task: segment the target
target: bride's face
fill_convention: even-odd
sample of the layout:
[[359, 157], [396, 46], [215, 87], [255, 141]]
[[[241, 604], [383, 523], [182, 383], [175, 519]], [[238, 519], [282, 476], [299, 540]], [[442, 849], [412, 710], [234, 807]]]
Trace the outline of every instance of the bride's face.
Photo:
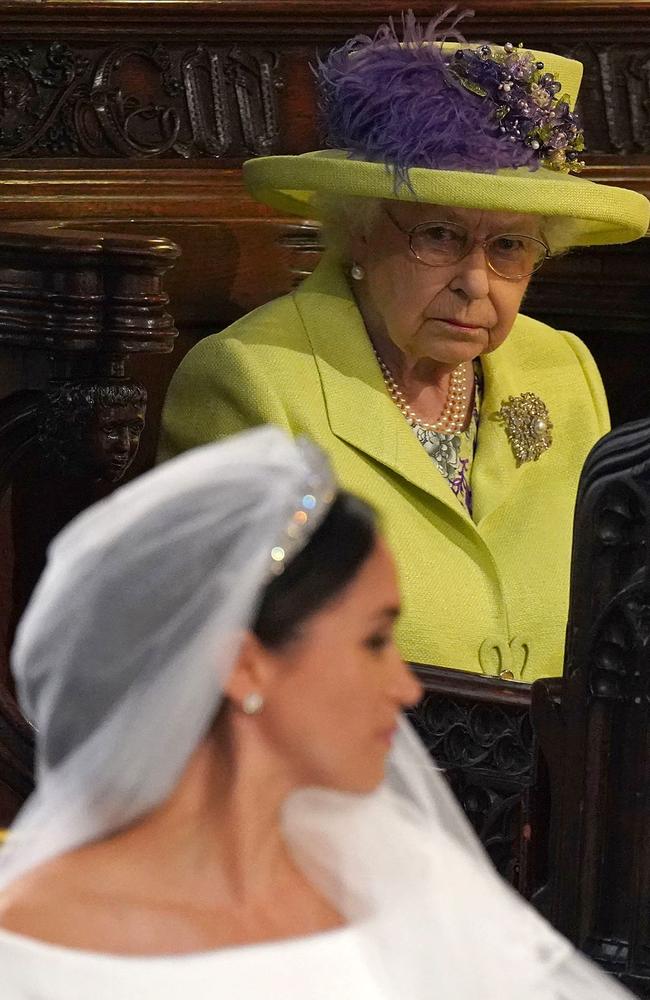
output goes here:
[[331, 602], [305, 622], [298, 637], [272, 656], [273, 665], [265, 695], [264, 711], [256, 719], [273, 754], [279, 756], [297, 786], [321, 786], [353, 792], [372, 791], [383, 780], [385, 764], [401, 710], [416, 703], [421, 695], [420, 685], [403, 662], [393, 639], [394, 624], [399, 613], [400, 598], [393, 558], [381, 539], [352, 581]]

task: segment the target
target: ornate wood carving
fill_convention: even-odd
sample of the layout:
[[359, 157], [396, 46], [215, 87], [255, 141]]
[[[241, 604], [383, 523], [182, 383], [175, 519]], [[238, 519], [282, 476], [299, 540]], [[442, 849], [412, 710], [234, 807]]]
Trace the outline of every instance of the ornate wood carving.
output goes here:
[[87, 371], [121, 378], [124, 374], [126, 358], [136, 352], [157, 353], [171, 351], [176, 332], [173, 320], [167, 311], [168, 297], [162, 289], [162, 278], [179, 254], [178, 249], [167, 240], [128, 236], [111, 236], [25, 223], [17, 226], [6, 225], [0, 231], [0, 346], [45, 351], [55, 356], [54, 376], [84, 375]]
[[135, 457], [145, 418], [146, 390], [126, 377], [125, 365], [130, 354], [170, 352], [177, 331], [166, 309], [168, 298], [162, 289], [162, 277], [179, 254], [175, 246], [165, 241], [126, 237], [106, 237], [34, 226], [0, 231], [0, 347], [36, 351], [50, 359], [49, 384], [17, 391], [0, 401], [0, 481], [8, 482], [15, 466], [30, 450], [39, 449], [43, 459], [71, 472], [113, 483], [122, 477]]
[[[143, 40], [103, 47], [71, 46], [62, 40], [6, 44], [0, 47], [0, 158], [94, 158], [237, 159], [281, 151], [278, 92], [285, 86], [279, 72], [279, 51], [241, 45], [217, 46], [199, 37], [194, 43], [162, 43]], [[580, 107], [585, 123], [590, 156], [650, 154], [650, 42], [629, 46], [597, 40], [570, 46], [549, 40], [546, 44], [585, 63], [585, 79]], [[298, 120], [284, 123], [292, 144], [308, 149], [313, 131], [297, 133]], [[467, 34], [476, 34], [470, 22]]]
[[[26, 225], [0, 230], [0, 350], [5, 358], [19, 358], [15, 387], [0, 400], [0, 493], [11, 485], [11, 505], [8, 523], [0, 522], [0, 544], [13, 555], [13, 569], [2, 567], [3, 635], [7, 642], [41, 569], [46, 548], [53, 535], [83, 508], [108, 492], [126, 475], [136, 456], [144, 426], [147, 396], [145, 387], [130, 377], [126, 368], [130, 357], [171, 352], [176, 332], [161, 281], [180, 253], [169, 240], [78, 232], [37, 225]], [[0, 676], [6, 676], [6, 648], [1, 651]]]
[[145, 425], [147, 394], [144, 385], [129, 379], [110, 379], [52, 383], [42, 401], [38, 414], [38, 441], [46, 461], [61, 470], [111, 483], [119, 482], [131, 466], [137, 454], [141, 435]]
[[164, 158], [242, 157], [272, 153], [278, 144], [279, 126], [276, 92], [282, 85], [277, 70], [278, 57], [273, 52], [235, 45], [218, 47], [202, 43], [174, 45], [140, 41], [92, 49], [73, 47], [59, 40], [1, 46], [0, 51], [0, 158], [21, 157]]
[[[117, 159], [241, 160], [251, 155], [307, 150], [319, 142], [315, 121], [315, 95], [307, 65], [320, 51], [359, 31], [370, 31], [395, 11], [382, 2], [284, 5], [281, 11], [263, 2], [247, 3], [149, 3], [145, 24], [137, 5], [121, 4], [106, 22], [103, 3], [66, 0], [64, 24], [56, 2], [29, 15], [30, 0], [22, 0], [21, 18], [14, 3], [0, 2], [5, 34], [0, 50], [0, 158]], [[517, 7], [486, 2], [475, 4], [477, 16], [463, 25], [469, 38], [524, 38], [526, 45], [560, 51], [585, 63], [582, 106], [591, 158], [636, 156], [650, 153], [650, 27], [634, 3], [618, 5], [615, 16], [605, 5], [572, 1]], [[73, 30], [75, 15], [85, 17], [83, 37]], [[431, 17], [430, 7], [415, 4], [416, 14]], [[151, 33], [151, 17], [156, 17], [155, 38]], [[278, 97], [288, 83], [288, 94]], [[585, 38], [585, 17], [590, 28]]]
[[443, 769], [455, 793], [499, 871], [525, 895], [531, 895], [535, 887], [536, 872], [532, 856], [531, 831], [535, 825], [533, 811], [537, 802], [535, 790], [536, 772], [534, 754], [535, 744], [530, 717], [530, 686], [420, 665], [416, 671], [425, 688], [425, 697], [410, 715], [413, 724], [439, 767]]
[[560, 53], [583, 62], [584, 76], [578, 108], [583, 118], [590, 157], [606, 155], [626, 156], [650, 153], [650, 42], [635, 45], [610, 43], [604, 40], [592, 40], [571, 46], [556, 46]]
[[550, 845], [550, 880], [544, 905], [554, 923], [582, 949], [644, 996], [650, 996], [650, 803], [648, 776], [650, 772], [650, 596], [650, 419], [616, 429], [594, 448], [583, 470], [576, 513], [569, 624], [564, 678], [560, 683], [539, 682], [533, 686], [533, 715], [540, 744], [549, 767], [552, 802]]

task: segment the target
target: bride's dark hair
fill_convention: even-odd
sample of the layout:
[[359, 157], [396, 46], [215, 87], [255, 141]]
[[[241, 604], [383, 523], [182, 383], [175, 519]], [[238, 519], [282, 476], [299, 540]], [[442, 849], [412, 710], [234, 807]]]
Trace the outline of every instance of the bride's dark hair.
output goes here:
[[307, 544], [289, 564], [281, 575], [273, 579], [264, 593], [252, 631], [264, 645], [277, 648], [294, 638], [305, 621], [338, 595], [355, 576], [374, 548], [377, 535], [375, 514], [369, 506], [354, 495], [341, 491], [334, 500], [328, 513]]

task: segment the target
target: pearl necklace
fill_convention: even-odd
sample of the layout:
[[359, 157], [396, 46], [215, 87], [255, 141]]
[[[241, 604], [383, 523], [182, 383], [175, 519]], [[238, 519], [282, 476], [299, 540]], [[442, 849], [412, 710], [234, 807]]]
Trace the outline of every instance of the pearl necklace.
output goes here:
[[467, 384], [466, 365], [462, 364], [452, 371], [450, 376], [447, 397], [441, 414], [437, 421], [430, 423], [420, 419], [406, 401], [403, 393], [386, 364], [373, 346], [374, 352], [382, 373], [384, 381], [390, 396], [411, 426], [418, 426], [425, 430], [448, 434], [457, 433], [463, 429], [466, 416]]

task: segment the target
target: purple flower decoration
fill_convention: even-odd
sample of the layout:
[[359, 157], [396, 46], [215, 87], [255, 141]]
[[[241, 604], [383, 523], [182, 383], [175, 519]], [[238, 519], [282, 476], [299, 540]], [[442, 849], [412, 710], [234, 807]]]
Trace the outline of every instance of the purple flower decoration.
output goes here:
[[468, 13], [463, 13], [445, 29], [450, 10], [422, 29], [410, 10], [404, 20], [402, 41], [398, 38], [392, 21], [380, 28], [374, 37], [357, 36], [317, 65], [329, 145], [348, 150], [350, 157], [384, 163], [396, 173], [397, 182], [408, 183], [408, 168], [419, 167], [492, 173], [501, 168], [527, 167], [533, 171], [542, 165], [559, 170], [578, 169], [583, 140], [577, 117], [570, 112], [566, 95], [560, 97], [561, 85], [531, 53], [510, 44], [500, 47], [485, 44], [443, 53], [442, 44], [450, 40], [466, 45], [457, 25]]

